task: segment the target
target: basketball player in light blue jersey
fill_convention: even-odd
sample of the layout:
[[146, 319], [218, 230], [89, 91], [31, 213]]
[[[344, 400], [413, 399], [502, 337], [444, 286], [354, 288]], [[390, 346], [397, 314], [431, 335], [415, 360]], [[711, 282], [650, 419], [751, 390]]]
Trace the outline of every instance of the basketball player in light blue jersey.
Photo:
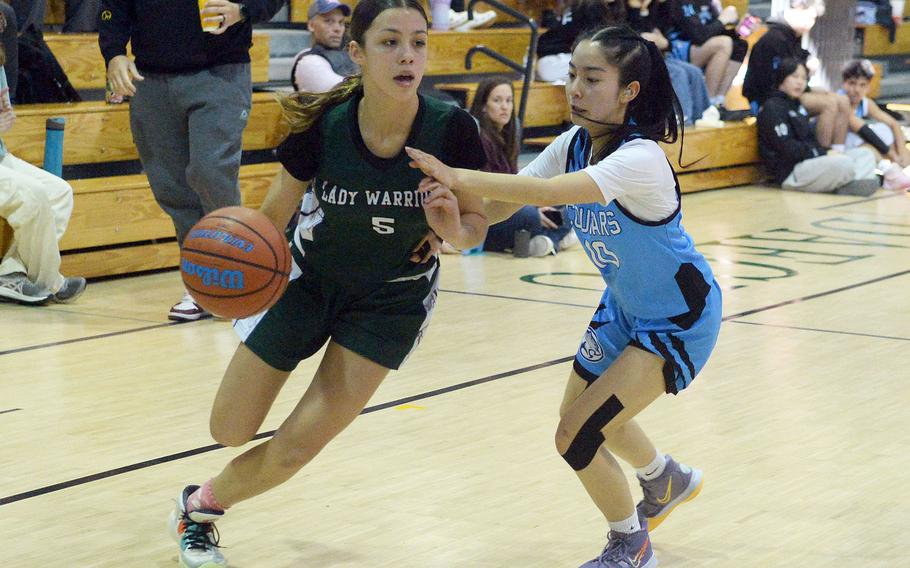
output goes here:
[[[408, 149], [414, 164], [430, 177], [421, 182], [430, 202], [450, 189], [489, 198], [487, 213], [491, 223], [510, 216], [522, 203], [542, 206], [566, 203], [576, 231], [589, 258], [601, 272], [608, 286], [578, 350], [560, 411], [561, 419], [556, 434], [556, 445], [610, 525], [607, 545], [599, 556], [583, 565], [588, 568], [652, 568], [657, 565], [648, 534], [678, 505], [696, 496], [702, 485], [702, 472], [677, 462], [658, 451], [633, 418], [665, 392], [675, 394], [687, 387], [705, 364], [717, 340], [721, 319], [721, 293], [708, 265], [681, 224], [679, 184], [658, 141], [675, 142], [682, 114], [659, 49], [624, 26], [605, 28], [581, 37], [574, 48], [566, 90], [575, 126], [552, 143], [517, 176], [452, 169], [427, 153]], [[617, 458], [635, 466], [644, 496], [636, 507]]]

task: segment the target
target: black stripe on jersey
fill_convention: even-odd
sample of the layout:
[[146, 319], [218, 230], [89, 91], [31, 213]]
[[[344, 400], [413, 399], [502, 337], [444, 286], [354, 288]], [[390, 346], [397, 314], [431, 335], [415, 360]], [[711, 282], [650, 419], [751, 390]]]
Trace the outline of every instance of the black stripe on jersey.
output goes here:
[[686, 349], [683, 341], [673, 334], [668, 334], [672, 347], [678, 352], [683, 363], [685, 364], [689, 371], [689, 377], [694, 379], [695, 375], [695, 368]]
[[663, 374], [665, 382], [666, 392], [674, 394], [678, 393], [676, 385], [676, 377], [682, 372], [678, 364], [666, 345], [660, 339], [655, 332], [649, 332], [649, 337], [652, 343], [657, 350], [659, 355], [664, 358], [665, 362], [663, 369]]
[[573, 370], [589, 385], [593, 383], [599, 376], [591, 372], [584, 368], [576, 357], [573, 364]]
[[706, 305], [706, 298], [711, 289], [711, 285], [705, 281], [704, 276], [692, 263], [682, 263], [674, 278], [689, 310], [685, 313], [670, 317], [667, 319], [684, 330], [690, 329], [701, 315]]
[[673, 176], [675, 185], [675, 191], [677, 199], [677, 205], [673, 212], [663, 219], [656, 221], [648, 221], [638, 218], [621, 205], [618, 200], [613, 200], [620, 211], [631, 220], [641, 225], [648, 226], [660, 226], [669, 223], [681, 211], [681, 191], [676, 173], [668, 159], [667, 162]]
[[[566, 163], [566, 173], [570, 173], [575, 171], [579, 171], [585, 167], [591, 148], [592, 141], [585, 128], [579, 128], [573, 137], [568, 147]], [[575, 147], [580, 143], [582, 145], [578, 148]]]

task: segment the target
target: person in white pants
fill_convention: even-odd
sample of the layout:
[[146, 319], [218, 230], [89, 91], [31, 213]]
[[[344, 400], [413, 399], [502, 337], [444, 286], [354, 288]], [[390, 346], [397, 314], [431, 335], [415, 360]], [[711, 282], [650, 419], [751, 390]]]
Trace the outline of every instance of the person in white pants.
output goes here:
[[[0, 216], [13, 228], [13, 240], [0, 265], [0, 300], [11, 300], [28, 304], [39, 304], [49, 300], [64, 302], [72, 301], [85, 290], [86, 280], [80, 277], [65, 278], [60, 272], [61, 263], [58, 242], [66, 230], [73, 208], [73, 194], [71, 186], [67, 182], [12, 155], [0, 139]], [[5, 72], [0, 66], [0, 135], [12, 127], [15, 117], [10, 101]]]

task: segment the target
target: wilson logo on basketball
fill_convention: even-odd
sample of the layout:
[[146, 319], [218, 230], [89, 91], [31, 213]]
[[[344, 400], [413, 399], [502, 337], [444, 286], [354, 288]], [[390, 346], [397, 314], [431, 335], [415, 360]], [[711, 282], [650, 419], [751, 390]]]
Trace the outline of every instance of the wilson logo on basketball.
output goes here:
[[184, 273], [189, 276], [194, 276], [200, 279], [202, 285], [209, 288], [213, 287], [232, 290], [240, 290], [244, 289], [244, 272], [236, 270], [221, 270], [214, 268], [198, 265], [184, 258], [181, 262], [181, 268]]
[[207, 229], [192, 229], [188, 236], [190, 238], [207, 239], [219, 241], [248, 253], [253, 251], [254, 247], [253, 243], [221, 230]]

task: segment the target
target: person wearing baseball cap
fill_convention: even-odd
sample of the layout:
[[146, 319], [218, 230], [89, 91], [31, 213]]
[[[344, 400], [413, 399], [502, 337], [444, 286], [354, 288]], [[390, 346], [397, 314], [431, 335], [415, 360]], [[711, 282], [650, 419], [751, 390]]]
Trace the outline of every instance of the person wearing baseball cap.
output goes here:
[[308, 12], [308, 28], [311, 33], [311, 48], [301, 51], [296, 57], [292, 67], [291, 80], [295, 90], [313, 93], [321, 93], [329, 90], [348, 76], [358, 73], [360, 68], [350, 59], [345, 41], [345, 18], [351, 14], [350, 7], [335, 0], [316, 0], [310, 6]]

